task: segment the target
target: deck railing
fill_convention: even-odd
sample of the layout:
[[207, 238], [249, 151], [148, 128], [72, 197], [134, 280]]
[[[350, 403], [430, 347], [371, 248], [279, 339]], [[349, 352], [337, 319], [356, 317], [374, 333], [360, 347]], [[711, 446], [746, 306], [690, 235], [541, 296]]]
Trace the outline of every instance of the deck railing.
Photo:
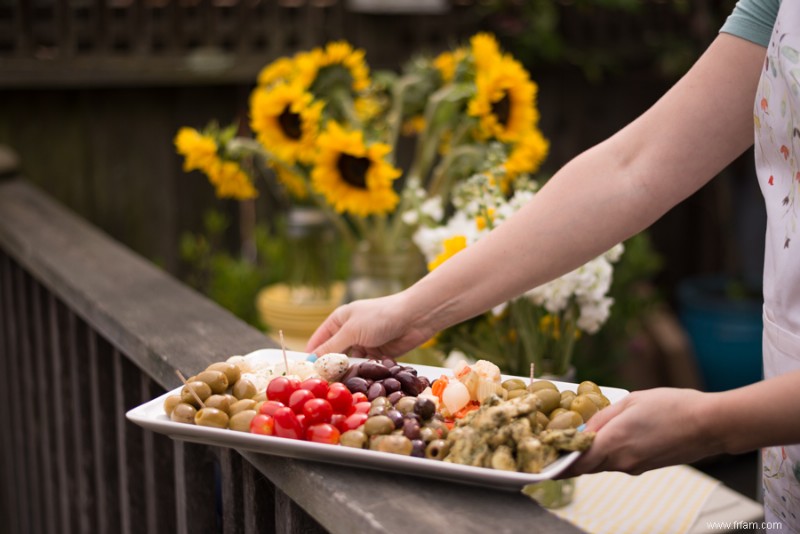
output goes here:
[[578, 532], [574, 527], [544, 510], [522, 495], [396, 474], [303, 461], [182, 442], [140, 428], [125, 420], [124, 412], [178, 385], [175, 369], [187, 374], [232, 354], [276, 346], [274, 342], [101, 233], [22, 179], [0, 180], [0, 403], [6, 418], [0, 433], [0, 511], [4, 532], [17, 533], [256, 533], [361, 533]]

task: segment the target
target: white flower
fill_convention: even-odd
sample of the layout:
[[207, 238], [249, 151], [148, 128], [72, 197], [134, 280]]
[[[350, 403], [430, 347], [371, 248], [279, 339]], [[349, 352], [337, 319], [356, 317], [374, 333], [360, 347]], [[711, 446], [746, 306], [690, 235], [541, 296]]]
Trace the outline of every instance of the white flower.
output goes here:
[[580, 315], [576, 324], [582, 330], [590, 334], [596, 333], [599, 329], [606, 321], [610, 315], [610, 308], [613, 303], [613, 298], [605, 297], [601, 299], [580, 305]]
[[625, 249], [624, 245], [623, 243], [619, 243], [606, 252], [604, 256], [610, 262], [615, 263], [619, 260]]
[[414, 210], [410, 210], [403, 213], [401, 217], [403, 222], [408, 226], [412, 226], [416, 225], [419, 221], [419, 213]]
[[441, 197], [435, 196], [424, 201], [420, 207], [420, 212], [436, 222], [441, 222], [444, 215], [444, 210]]

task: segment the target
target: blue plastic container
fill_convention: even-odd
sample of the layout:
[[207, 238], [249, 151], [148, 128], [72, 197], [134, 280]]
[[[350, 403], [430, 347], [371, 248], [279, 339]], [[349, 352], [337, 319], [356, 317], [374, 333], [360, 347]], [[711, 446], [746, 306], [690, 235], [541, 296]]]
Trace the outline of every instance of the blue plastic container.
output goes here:
[[689, 335], [707, 391], [724, 391], [756, 382], [762, 378], [762, 301], [753, 299], [732, 299], [726, 296], [727, 279], [720, 276], [704, 276], [685, 280], [678, 287], [679, 312], [680, 320]]

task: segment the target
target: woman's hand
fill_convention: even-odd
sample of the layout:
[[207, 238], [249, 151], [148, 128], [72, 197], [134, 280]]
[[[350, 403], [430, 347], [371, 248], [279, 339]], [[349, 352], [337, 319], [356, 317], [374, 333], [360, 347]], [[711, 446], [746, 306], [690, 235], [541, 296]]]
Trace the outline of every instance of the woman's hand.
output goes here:
[[431, 338], [436, 333], [428, 322], [418, 325], [406, 308], [404, 292], [380, 298], [356, 301], [339, 307], [319, 326], [308, 342], [306, 350], [321, 355], [333, 352], [341, 353], [347, 351], [354, 357], [381, 356], [400, 356]]
[[568, 477], [586, 473], [605, 471], [622, 471], [636, 475], [648, 470], [675, 464], [688, 463], [709, 455], [722, 452], [723, 447], [713, 432], [709, 432], [708, 417], [714, 417], [710, 402], [711, 394], [688, 389], [659, 388], [631, 393], [620, 401], [598, 412], [587, 424], [586, 430], [598, 432], [592, 445], [562, 476]]

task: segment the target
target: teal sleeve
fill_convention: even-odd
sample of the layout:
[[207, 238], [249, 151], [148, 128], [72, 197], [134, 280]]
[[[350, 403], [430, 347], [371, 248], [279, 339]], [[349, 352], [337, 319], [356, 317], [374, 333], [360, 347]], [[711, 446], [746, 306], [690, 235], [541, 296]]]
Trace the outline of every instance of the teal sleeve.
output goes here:
[[765, 47], [768, 45], [780, 5], [780, 0], [738, 0], [733, 11], [721, 28], [719, 32], [732, 34]]

